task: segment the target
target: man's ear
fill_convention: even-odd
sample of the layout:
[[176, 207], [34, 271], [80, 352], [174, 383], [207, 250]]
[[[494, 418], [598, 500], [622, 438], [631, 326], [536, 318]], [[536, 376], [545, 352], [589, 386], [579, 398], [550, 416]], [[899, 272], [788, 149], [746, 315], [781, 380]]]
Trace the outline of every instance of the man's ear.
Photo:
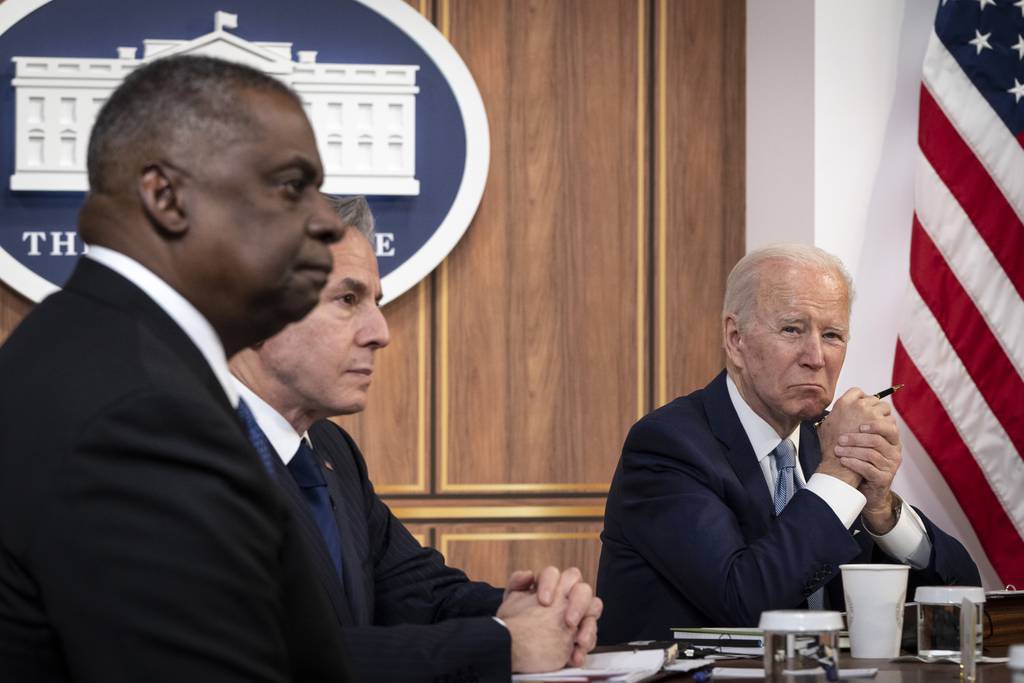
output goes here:
[[144, 210], [154, 225], [175, 236], [183, 236], [187, 231], [189, 226], [186, 213], [181, 200], [181, 190], [184, 179], [183, 174], [164, 164], [154, 163], [144, 168], [138, 182], [138, 193]]
[[723, 320], [723, 344], [727, 357], [732, 364], [737, 367], [743, 367], [742, 338], [735, 314], [727, 314]]

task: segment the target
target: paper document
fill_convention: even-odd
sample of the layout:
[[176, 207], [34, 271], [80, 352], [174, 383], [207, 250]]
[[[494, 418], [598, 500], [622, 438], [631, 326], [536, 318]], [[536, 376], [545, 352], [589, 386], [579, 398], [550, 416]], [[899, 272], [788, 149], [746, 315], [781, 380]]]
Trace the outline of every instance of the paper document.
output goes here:
[[630, 671], [657, 671], [675, 659], [678, 649], [673, 643], [670, 648], [618, 650], [597, 652], [593, 652], [587, 655], [583, 669], [618, 669]]
[[664, 667], [664, 671], [685, 672], [693, 671], [713, 664], [715, 660], [711, 659], [680, 659]]
[[663, 666], [675, 659], [677, 649], [674, 643], [667, 648], [657, 647], [646, 649], [632, 648], [601, 651], [588, 654], [584, 666], [580, 668], [567, 668], [557, 671], [534, 674], [515, 674], [512, 680], [516, 683], [528, 683], [532, 681], [549, 683], [555, 681], [566, 683], [588, 683], [592, 681], [605, 681], [609, 683], [633, 683], [652, 676], [661, 670]]

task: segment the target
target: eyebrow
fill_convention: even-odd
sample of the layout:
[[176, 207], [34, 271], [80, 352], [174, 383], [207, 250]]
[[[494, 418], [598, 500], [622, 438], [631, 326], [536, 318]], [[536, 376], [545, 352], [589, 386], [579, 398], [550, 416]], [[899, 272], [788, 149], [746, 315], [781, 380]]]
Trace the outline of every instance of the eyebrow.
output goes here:
[[[361, 297], [366, 297], [371, 289], [364, 281], [349, 277], [344, 277], [339, 283], [339, 290], [350, 291], [357, 294]], [[374, 297], [375, 302], [379, 303], [382, 298], [382, 292]]]
[[271, 173], [278, 173], [295, 168], [299, 169], [303, 174], [305, 180], [311, 181], [320, 177], [320, 172], [317, 166], [309, 159], [302, 155], [297, 154], [285, 161], [271, 171]]

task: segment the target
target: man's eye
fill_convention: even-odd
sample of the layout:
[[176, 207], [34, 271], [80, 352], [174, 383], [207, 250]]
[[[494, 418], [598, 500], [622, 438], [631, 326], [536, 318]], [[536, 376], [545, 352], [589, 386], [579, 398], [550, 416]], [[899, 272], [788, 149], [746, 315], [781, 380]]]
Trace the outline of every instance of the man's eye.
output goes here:
[[288, 180], [283, 183], [286, 192], [289, 196], [298, 197], [302, 195], [309, 183], [304, 179], [291, 179], [293, 180]]
[[795, 334], [799, 333], [799, 329], [794, 326], [784, 326], [781, 331], [786, 334]]
[[355, 305], [357, 302], [357, 297], [351, 293], [347, 293], [349, 294], [344, 294], [338, 297], [337, 300], [347, 305]]

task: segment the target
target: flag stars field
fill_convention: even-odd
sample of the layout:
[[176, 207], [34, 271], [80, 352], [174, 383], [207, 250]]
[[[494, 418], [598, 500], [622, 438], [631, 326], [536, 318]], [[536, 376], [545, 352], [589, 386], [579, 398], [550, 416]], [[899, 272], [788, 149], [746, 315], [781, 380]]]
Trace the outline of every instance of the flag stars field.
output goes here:
[[1019, 60], [1024, 60], [1024, 36], [1018, 34], [1018, 42], [1011, 47], [1018, 52]]
[[1014, 78], [1014, 87], [1010, 88], [1007, 92], [1013, 94], [1015, 98], [1015, 102], [1019, 103], [1022, 97], [1024, 97], [1024, 84], [1018, 81], [1018, 79]]
[[980, 55], [984, 49], [993, 49], [989, 43], [989, 39], [991, 35], [991, 32], [982, 35], [979, 30], [975, 29], [975, 38], [967, 42], [976, 47], [978, 56]]

